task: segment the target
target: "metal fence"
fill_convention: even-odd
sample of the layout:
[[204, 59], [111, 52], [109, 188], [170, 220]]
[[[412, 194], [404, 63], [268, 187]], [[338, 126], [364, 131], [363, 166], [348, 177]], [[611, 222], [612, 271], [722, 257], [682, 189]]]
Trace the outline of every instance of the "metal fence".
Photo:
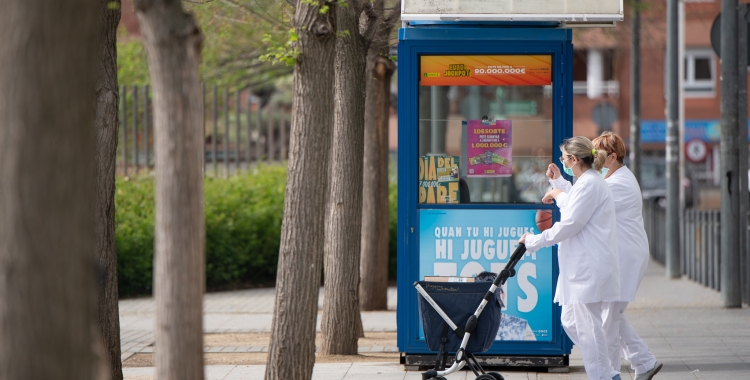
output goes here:
[[[226, 177], [249, 169], [262, 162], [282, 162], [287, 159], [289, 139], [290, 117], [288, 111], [276, 107], [272, 104], [262, 106], [260, 99], [247, 90], [230, 92], [227, 88], [209, 87], [203, 87], [204, 120], [204, 154], [205, 160], [204, 171], [205, 175]], [[120, 135], [118, 143], [117, 174], [127, 176], [150, 174], [154, 166], [153, 112], [149, 85], [142, 86], [120, 86]]]
[[[721, 276], [721, 249], [720, 240], [721, 236], [720, 211], [711, 210], [685, 209], [681, 218], [680, 257], [681, 272], [688, 278], [720, 292]], [[665, 265], [666, 261], [666, 224], [665, 209], [653, 202], [644, 202], [643, 206], [644, 226], [648, 236], [651, 256], [658, 262]], [[741, 232], [745, 233], [744, 245], [741, 249], [741, 275], [742, 297], [744, 303], [750, 303], [750, 245], [750, 234], [746, 228]]]

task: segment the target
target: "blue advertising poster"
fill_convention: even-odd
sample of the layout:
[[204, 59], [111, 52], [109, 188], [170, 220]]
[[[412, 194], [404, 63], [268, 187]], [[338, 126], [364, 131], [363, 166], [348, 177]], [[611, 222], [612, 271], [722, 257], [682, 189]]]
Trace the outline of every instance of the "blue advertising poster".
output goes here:
[[[685, 142], [695, 139], [699, 139], [709, 143], [718, 143], [720, 140], [720, 132], [721, 126], [719, 120], [685, 120]], [[666, 121], [662, 120], [644, 120], [641, 124], [641, 143], [664, 143], [666, 138], [666, 129], [667, 131]], [[748, 128], [750, 131], [750, 122], [748, 122]]]
[[[471, 277], [483, 271], [500, 272], [517, 246], [520, 237], [524, 232], [539, 233], [536, 223], [537, 210], [440, 210], [420, 209], [419, 214], [420, 221], [419, 240], [419, 274], [421, 280], [426, 276], [450, 276]], [[553, 297], [554, 293], [552, 248], [547, 247], [532, 254], [528, 253], [516, 266], [516, 276], [509, 279], [504, 288], [504, 303], [502, 323], [495, 340], [520, 340], [551, 341]]]

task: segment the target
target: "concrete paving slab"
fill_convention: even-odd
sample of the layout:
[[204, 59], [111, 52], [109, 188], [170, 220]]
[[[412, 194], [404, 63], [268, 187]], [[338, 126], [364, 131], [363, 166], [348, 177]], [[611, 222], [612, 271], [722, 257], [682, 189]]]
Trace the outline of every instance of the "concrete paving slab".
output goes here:
[[343, 378], [347, 380], [356, 380], [363, 379], [361, 380], [390, 379], [403, 379], [405, 375], [404, 371], [397, 365], [390, 363], [352, 363], [351, 367]]
[[204, 380], [223, 380], [231, 371], [236, 365], [214, 365], [212, 366], [206, 366], [204, 372]]
[[223, 380], [263, 380], [265, 372], [265, 365], [236, 365], [230, 372]]
[[350, 369], [353, 363], [319, 363], [314, 366], [312, 379], [316, 380], [337, 379], [343, 379], [346, 375]]
[[[669, 280], [664, 275], [665, 269], [652, 261], [635, 300], [624, 314], [648, 344], [651, 350], [665, 366], [655, 379], [750, 379], [750, 308], [723, 309], [719, 293], [685, 279]], [[230, 332], [270, 331], [274, 298], [274, 289], [251, 289], [239, 291], [207, 294], [204, 299], [204, 325], [206, 332]], [[152, 298], [120, 301], [121, 340], [124, 360], [135, 352], [153, 352], [154, 311]], [[319, 363], [315, 368], [316, 379], [334, 379], [355, 378], [400, 379], [421, 379], [420, 372], [406, 372], [396, 363]], [[570, 373], [564, 374], [504, 371], [503, 375], [509, 380], [586, 379], [579, 350], [575, 347], [570, 358]], [[392, 286], [389, 290], [389, 312], [362, 313], [365, 331], [396, 331], [396, 289]], [[266, 366], [234, 366], [227, 371], [226, 379], [262, 379]], [[153, 379], [153, 369], [125, 369], [127, 379]], [[231, 349], [246, 352], [267, 352], [267, 346], [223, 346], [219, 350]], [[449, 379], [475, 379], [471, 372], [463, 371], [450, 375]], [[368, 350], [397, 351], [395, 346], [361, 347]], [[634, 375], [626, 362], [621, 377], [625, 379], [633, 379]], [[324, 303], [321, 296], [319, 306]]]
[[156, 377], [156, 367], [127, 367], [123, 369], [123, 375], [124, 379], [133, 380], [154, 380]]

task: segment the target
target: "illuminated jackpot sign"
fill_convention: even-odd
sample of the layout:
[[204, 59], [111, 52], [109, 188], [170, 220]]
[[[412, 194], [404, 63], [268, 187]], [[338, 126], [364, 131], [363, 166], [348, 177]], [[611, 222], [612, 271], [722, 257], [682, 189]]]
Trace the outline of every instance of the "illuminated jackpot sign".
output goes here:
[[476, 86], [531, 85], [551, 85], [551, 55], [457, 55], [455, 56], [422, 56], [420, 63], [420, 86]]

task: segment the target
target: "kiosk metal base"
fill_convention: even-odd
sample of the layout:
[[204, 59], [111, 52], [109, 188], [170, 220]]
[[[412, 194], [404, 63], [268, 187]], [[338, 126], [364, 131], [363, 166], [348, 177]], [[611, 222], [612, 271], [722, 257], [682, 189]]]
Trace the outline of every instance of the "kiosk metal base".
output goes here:
[[[495, 355], [476, 355], [476, 359], [482, 367], [496, 367], [535, 368], [541, 371], [547, 370], [549, 372], [560, 372], [564, 373], [569, 372], [569, 356], [517, 356]], [[407, 371], [420, 370], [421, 368], [434, 367], [435, 363], [435, 354], [414, 354], [402, 353], [400, 360], [404, 367]], [[449, 356], [446, 366], [450, 366], [453, 362], [454, 357]]]

